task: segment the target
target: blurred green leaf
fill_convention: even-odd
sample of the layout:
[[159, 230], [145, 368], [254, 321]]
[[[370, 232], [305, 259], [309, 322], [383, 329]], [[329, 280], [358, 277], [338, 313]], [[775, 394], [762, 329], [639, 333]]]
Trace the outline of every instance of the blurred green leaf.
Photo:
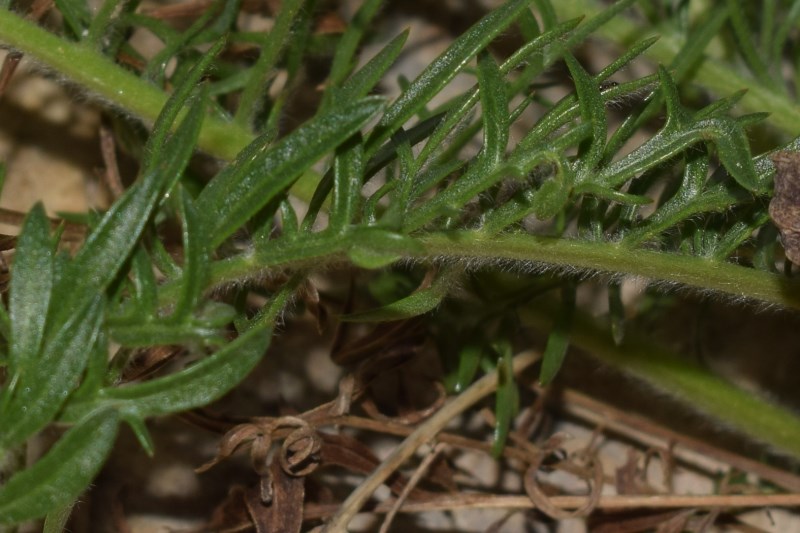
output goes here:
[[518, 414], [519, 404], [519, 392], [514, 378], [513, 365], [513, 355], [509, 346], [500, 346], [500, 357], [497, 364], [497, 371], [498, 381], [495, 406], [495, 424], [492, 447], [492, 454], [496, 459], [501, 456], [506, 441], [514, 418]]
[[118, 416], [113, 410], [102, 410], [81, 421], [71, 429], [33, 466], [14, 475], [0, 488], [0, 524], [13, 524], [42, 517], [53, 509], [68, 506], [84, 491], [101, 467], [115, 440], [118, 424]]
[[569, 283], [562, 288], [562, 307], [548, 338], [542, 358], [542, 364], [539, 379], [540, 385], [545, 386], [551, 383], [563, 364], [569, 345], [569, 337], [575, 305], [575, 287], [574, 283]]
[[564, 57], [575, 85], [583, 122], [591, 124], [592, 131], [588, 148], [579, 160], [580, 169], [577, 176], [578, 181], [584, 181], [586, 174], [593, 174], [597, 165], [601, 159], [608, 131], [605, 108], [598, 84], [583, 68], [572, 54], [566, 53]]
[[[369, 25], [382, 6], [384, 0], [365, 0], [358, 9], [337, 44], [330, 71], [329, 80], [329, 89], [340, 85], [351, 71], [356, 60], [355, 56], [357, 49], [368, 29]], [[358, 96], [364, 96], [366, 92]], [[384, 49], [389, 48], [388, 44]]]
[[305, 4], [305, 0], [283, 0], [270, 31], [265, 34], [257, 62], [248, 71], [248, 78], [240, 97], [234, 120], [243, 126], [252, 127], [254, 119], [259, 115], [260, 108], [271, 85], [268, 81], [268, 77], [272, 75], [280, 54], [291, 34], [292, 26], [298, 13]]
[[386, 110], [377, 128], [369, 140], [369, 147], [375, 149], [387, 138], [415, 114], [454, 77], [464, 68], [473, 57], [511, 24], [532, 0], [513, 0], [488, 14], [453, 42], [444, 53], [437, 57]]
[[472, 337], [471, 341], [462, 346], [458, 353], [458, 366], [455, 385], [455, 392], [459, 393], [466, 389], [474, 380], [481, 363], [486, 347], [482, 344]]
[[380, 322], [406, 319], [424, 314], [433, 310], [442, 302], [461, 269], [445, 268], [436, 274], [430, 286], [416, 290], [411, 295], [376, 309], [342, 316], [341, 320], [348, 322]]
[[330, 99], [331, 103], [351, 101], [366, 96], [380, 81], [399, 56], [402, 51], [410, 31], [405, 30], [390, 41], [373, 57], [347, 79], [340, 87], [332, 86], [330, 90]]
[[55, 0], [55, 4], [58, 10], [63, 17], [67, 27], [73, 38], [77, 40], [83, 39], [86, 35], [85, 33], [90, 23], [91, 18], [86, 0]]

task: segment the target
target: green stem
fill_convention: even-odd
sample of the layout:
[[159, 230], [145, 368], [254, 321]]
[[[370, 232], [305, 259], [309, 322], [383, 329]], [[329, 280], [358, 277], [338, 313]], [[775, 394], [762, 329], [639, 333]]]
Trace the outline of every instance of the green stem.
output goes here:
[[[743, 76], [729, 67], [724, 62], [712, 57], [706, 57], [697, 66], [692, 80], [720, 97], [728, 96], [742, 89], [748, 89], [747, 93], [738, 105], [745, 112], [769, 112], [770, 116], [765, 120], [777, 128], [792, 136], [797, 136], [800, 132], [800, 106], [785, 95], [771, 90], [753, 78]], [[598, 29], [596, 33], [621, 47], [626, 48], [635, 42], [650, 34], [657, 33], [660, 39], [643, 54], [660, 64], [669, 65], [680, 51], [683, 41], [676, 32], [666, 25], [655, 28], [644, 29], [632, 20], [624, 16], [617, 16]], [[589, 18], [606, 9], [606, 4], [598, 0], [565, 0], [551, 3], [562, 21], [581, 16]]]
[[[687, 288], [710, 294], [722, 295], [800, 310], [800, 283], [780, 275], [701, 257], [686, 256], [673, 253], [627, 248], [613, 243], [593, 242], [521, 234], [491, 235], [473, 231], [455, 231], [420, 236], [421, 252], [412, 259], [465, 262], [469, 265], [511, 267], [523, 271], [534, 271], [550, 268], [583, 273], [601, 272], [616, 275], [640, 277], [662, 283], [668, 287]], [[271, 269], [325, 268], [345, 261], [350, 242], [347, 236], [315, 234], [285, 245], [278, 242], [267, 253], [233, 257], [212, 264], [209, 286], [213, 287], [259, 277]], [[160, 288], [160, 304], [174, 302], [179, 292], [180, 280], [175, 280]]]
[[[616, 367], [626, 373], [634, 375], [660, 390], [682, 401], [693, 409], [712, 417], [728, 429], [732, 428], [782, 451], [800, 458], [800, 419], [788, 410], [735, 387], [722, 379], [698, 367], [659, 345], [637, 335], [627, 333], [624, 343], [619, 347], [613, 343], [610, 326], [601, 324], [586, 314], [580, 313], [574, 317], [570, 337], [571, 344]], [[522, 320], [538, 327], [552, 328], [552, 317], [559, 316], [555, 309], [538, 300], [536, 306], [529, 306], [521, 311]]]
[[[132, 114], [149, 124], [153, 123], [164, 105], [169, 95], [116, 64], [97, 51], [87, 46], [58, 37], [10, 11], [0, 9], [0, 42], [23, 52], [38, 63], [56, 72], [61, 77], [86, 89], [108, 104], [126, 114]], [[233, 159], [239, 151], [253, 140], [252, 134], [242, 128], [209, 115], [204, 122], [198, 144], [201, 149], [213, 156], [228, 160]]]
[[519, 234], [492, 236], [474, 232], [461, 231], [424, 236], [419, 239], [430, 255], [447, 259], [460, 259], [498, 265], [510, 261], [525, 269], [536, 269], [537, 264], [585, 272], [601, 272], [636, 276], [673, 285], [684, 286], [704, 292], [728, 294], [735, 297], [760, 301], [781, 306], [800, 309], [800, 284], [775, 274], [712, 259], [624, 247], [613, 243], [593, 242]]

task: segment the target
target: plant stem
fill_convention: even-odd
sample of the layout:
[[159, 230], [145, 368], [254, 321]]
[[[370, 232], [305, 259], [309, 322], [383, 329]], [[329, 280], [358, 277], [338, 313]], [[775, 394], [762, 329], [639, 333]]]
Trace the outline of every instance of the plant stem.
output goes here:
[[[753, 78], [743, 76], [728, 66], [729, 62], [721, 61], [712, 57], [707, 57], [697, 64], [692, 80], [723, 98], [743, 89], [748, 89], [747, 93], [739, 103], [740, 109], [746, 112], [769, 112], [770, 116], [765, 120], [775, 127], [792, 136], [797, 136], [800, 132], [800, 107], [785, 95], [771, 90]], [[629, 47], [633, 42], [657, 32], [659, 40], [643, 53], [653, 60], [668, 66], [680, 51], [683, 43], [679, 35], [666, 25], [656, 28], [648, 28], [644, 30], [632, 20], [624, 16], [617, 16], [598, 29], [596, 33], [623, 48]], [[606, 9], [606, 4], [597, 0], [565, 0], [551, 3], [560, 19], [565, 20], [581, 16], [591, 17]]]
[[[691, 408], [708, 415], [721, 423], [724, 429], [734, 429], [781, 451], [800, 458], [800, 419], [792, 412], [740, 389], [689, 362], [661, 346], [633, 333], [626, 333], [626, 339], [620, 347], [613, 343], [610, 326], [603, 325], [585, 313], [576, 313], [570, 334], [570, 343], [624, 372], [634, 375], [660, 390], [682, 401]], [[552, 317], [557, 316], [556, 305], [548, 305], [539, 298], [536, 305], [521, 309], [522, 320], [537, 327], [552, 328]]]
[[[99, 99], [122, 113], [131, 114], [149, 124], [153, 123], [164, 105], [169, 95], [113, 62], [94, 49], [59, 37], [8, 10], [0, 10], [0, 42], [23, 52], [39, 64], [57, 73], [60, 78], [78, 85], [96, 95]], [[197, 145], [210, 155], [227, 160], [233, 159], [238, 152], [253, 140], [253, 135], [245, 129], [211, 116], [206, 116]]]
[[[800, 309], [800, 283], [784, 276], [711, 259], [624, 247], [613, 243], [583, 241], [523, 234], [489, 235], [468, 231], [457, 231], [420, 236], [418, 240], [425, 251], [409, 259], [464, 262], [469, 266], [495, 266], [515, 268], [525, 273], [551, 268], [584, 274], [599, 272], [617, 275], [641, 277], [661, 283], [669, 288], [686, 288], [714, 295], [720, 295], [789, 308]], [[324, 236], [314, 234], [306, 238], [300, 239], [287, 246], [276, 244], [269, 254], [239, 256], [212, 263], [209, 288], [257, 277], [272, 269], [322, 268], [346, 261], [345, 253], [351, 246], [346, 236]], [[173, 302], [178, 293], [180, 283], [176, 280], [162, 287], [160, 297], [161, 304]]]
[[430, 255], [447, 260], [460, 259], [493, 265], [501, 265], [505, 262], [517, 263], [521, 270], [537, 270], [539, 266], [553, 266], [567, 271], [596, 272], [637, 276], [674, 286], [682, 286], [713, 294], [723, 294], [787, 307], [800, 309], [800, 284], [782, 276], [711, 259], [647, 250], [627, 248], [613, 243], [584, 241], [519, 234], [497, 236], [485, 235], [473, 232], [451, 232], [427, 235], [419, 239]]

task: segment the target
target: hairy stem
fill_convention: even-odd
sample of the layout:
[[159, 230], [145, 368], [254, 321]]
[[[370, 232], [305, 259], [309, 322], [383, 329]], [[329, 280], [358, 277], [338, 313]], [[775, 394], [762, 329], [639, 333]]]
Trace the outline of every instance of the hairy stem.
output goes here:
[[[417, 256], [406, 259], [465, 263], [469, 266], [503, 267], [524, 271], [537, 271], [548, 267], [581, 274], [603, 273], [644, 278], [665, 284], [669, 288], [687, 288], [714, 295], [721, 295], [789, 308], [800, 309], [800, 284], [783, 276], [730, 263], [704, 258], [647, 250], [627, 248], [613, 243], [582, 241], [522, 234], [488, 235], [472, 231], [457, 231], [428, 234], [417, 238], [423, 249]], [[213, 263], [210, 286], [218, 286], [258, 277], [272, 269], [322, 268], [344, 262], [351, 244], [346, 235], [323, 239], [318, 233], [304, 239], [298, 239], [289, 246], [277, 246], [268, 254], [240, 256]], [[177, 294], [179, 283], [172, 282], [162, 287], [161, 303], [170, 303]]]
[[[148, 124], [152, 124], [163, 107], [169, 95], [153, 85], [137, 77], [132, 73], [116, 64], [94, 49], [59, 37], [8, 10], [0, 10], [0, 42], [24, 53], [40, 65], [57, 73], [60, 78], [84, 88], [118, 111], [135, 116]], [[205, 120], [199, 138], [198, 147], [212, 156], [230, 160], [254, 138], [250, 131], [208, 115]]]

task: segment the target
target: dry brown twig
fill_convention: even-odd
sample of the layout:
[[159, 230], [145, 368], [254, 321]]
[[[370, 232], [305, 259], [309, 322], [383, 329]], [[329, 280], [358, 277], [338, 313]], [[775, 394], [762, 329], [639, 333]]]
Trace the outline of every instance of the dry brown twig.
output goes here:
[[[498, 377], [497, 371], [493, 371], [475, 382], [461, 394], [448, 403], [411, 433], [383, 462], [383, 463], [354, 490], [323, 529], [324, 533], [345, 532], [348, 524], [364, 505], [376, 489], [388, 479], [406, 460], [412, 456], [421, 445], [433, 440], [447, 423], [496, 389]], [[517, 374], [540, 359], [540, 353], [532, 351], [526, 351], [514, 356], [514, 373]]]
[[402, 492], [396, 499], [393, 506], [386, 516], [378, 533], [387, 533], [395, 516], [413, 490], [428, 470], [430, 466], [440, 453], [444, 451], [447, 446], [443, 443], [438, 443], [425, 457], [408, 481]]

